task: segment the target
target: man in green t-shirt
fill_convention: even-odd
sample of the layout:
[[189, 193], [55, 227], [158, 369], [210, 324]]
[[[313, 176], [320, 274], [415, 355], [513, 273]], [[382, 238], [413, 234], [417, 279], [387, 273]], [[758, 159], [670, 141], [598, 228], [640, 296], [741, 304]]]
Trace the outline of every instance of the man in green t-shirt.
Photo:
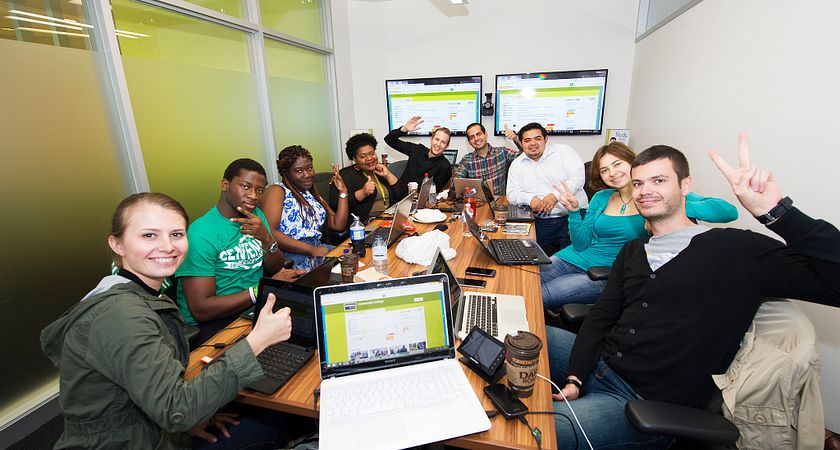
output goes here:
[[187, 323], [200, 327], [202, 342], [233, 321], [239, 313], [252, 306], [256, 299], [258, 283], [264, 272], [274, 274], [273, 278], [290, 281], [300, 276], [304, 271], [282, 269], [284, 261], [283, 253], [279, 251], [264, 214], [257, 206], [267, 183], [266, 173], [262, 165], [251, 159], [238, 159], [229, 165], [221, 182], [221, 193], [216, 206], [192, 223], [188, 230], [189, 250], [184, 261], [175, 274], [179, 281], [177, 291], [177, 303]]

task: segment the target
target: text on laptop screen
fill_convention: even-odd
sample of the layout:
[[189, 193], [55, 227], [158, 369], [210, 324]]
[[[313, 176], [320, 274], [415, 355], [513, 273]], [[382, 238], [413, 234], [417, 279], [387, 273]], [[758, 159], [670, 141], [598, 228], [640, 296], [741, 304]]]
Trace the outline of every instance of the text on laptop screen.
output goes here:
[[324, 294], [321, 298], [323, 321], [322, 328], [326, 366], [336, 367], [402, 357], [444, 348], [449, 346], [445, 310], [444, 282], [431, 282], [411, 285], [328, 294]]

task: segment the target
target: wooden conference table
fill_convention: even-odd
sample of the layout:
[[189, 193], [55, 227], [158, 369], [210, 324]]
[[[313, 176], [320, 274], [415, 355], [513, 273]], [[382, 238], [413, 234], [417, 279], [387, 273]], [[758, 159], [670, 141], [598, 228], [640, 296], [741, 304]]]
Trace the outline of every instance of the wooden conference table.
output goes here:
[[[462, 225], [460, 221], [451, 222], [447, 219], [450, 246], [457, 250], [457, 256], [448, 262], [457, 277], [463, 277], [467, 266], [494, 268], [498, 274], [492, 278], [485, 278], [487, 285], [481, 292], [520, 295], [525, 298], [527, 318], [531, 332], [539, 336], [545, 345], [545, 328], [538, 266], [500, 266], [480, 248], [474, 238], [462, 236]], [[237, 397], [235, 401], [308, 417], [313, 417], [313, 392], [320, 384], [317, 354], [306, 366], [278, 391], [270, 396], [244, 389]], [[446, 441], [447, 445], [473, 449], [509, 449], [536, 448], [536, 444], [528, 429], [518, 420], [507, 420], [500, 414], [491, 419], [491, 428], [487, 431]], [[522, 399], [531, 411], [553, 411], [551, 396], [551, 384], [537, 378], [533, 395], [529, 398]], [[549, 414], [528, 415], [528, 422], [542, 431], [542, 449], [556, 449], [554, 416]], [[414, 272], [425, 269], [424, 266], [409, 264], [395, 255], [396, 244], [389, 249], [389, 272], [392, 277], [410, 276]], [[206, 346], [191, 352], [186, 378], [191, 378], [197, 375], [204, 365], [200, 360], [204, 356], [216, 357], [224, 351]], [[247, 326], [234, 328], [251, 322], [241, 318], [207, 342], [231, 342], [251, 329]], [[486, 383], [477, 375], [465, 367], [465, 372], [485, 410], [494, 410], [493, 405], [483, 392]], [[550, 378], [547, 349], [544, 345], [540, 355], [538, 373]], [[479, 206], [477, 217], [478, 224], [492, 217], [488, 206]], [[421, 234], [433, 229], [436, 224], [415, 223], [416, 231]], [[493, 238], [519, 238], [499, 232], [486, 234]], [[370, 249], [361, 260], [369, 268], [372, 263]], [[344, 244], [335, 249], [329, 256], [339, 256], [348, 245]], [[534, 239], [534, 230], [532, 225], [529, 238]], [[506, 377], [500, 381], [506, 384]]]

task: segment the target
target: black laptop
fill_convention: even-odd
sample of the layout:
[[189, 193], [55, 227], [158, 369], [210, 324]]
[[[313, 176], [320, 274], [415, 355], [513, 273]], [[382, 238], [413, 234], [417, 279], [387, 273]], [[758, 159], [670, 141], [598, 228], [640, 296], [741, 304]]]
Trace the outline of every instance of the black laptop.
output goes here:
[[[320, 265], [311, 270], [293, 282], [296, 285], [309, 287], [312, 289], [322, 286], [337, 284], [341, 284], [341, 278], [340, 274], [332, 273], [332, 269], [338, 262], [338, 257], [325, 257]], [[254, 314], [255, 307], [252, 306], [240, 314], [240, 317], [250, 320], [255, 320]]]
[[[533, 222], [534, 218], [533, 214], [529, 206], [523, 205], [508, 204], [508, 212], [507, 221], [512, 222]], [[496, 212], [495, 207], [495, 198], [491, 189], [485, 181], [481, 186], [492, 212], [495, 216]]]
[[527, 239], [490, 239], [488, 244], [481, 238], [482, 233], [479, 227], [475, 222], [472, 216], [465, 215], [470, 231], [480, 245], [498, 264], [507, 265], [533, 265], [550, 264], [551, 260], [542, 249], [535, 240]]
[[273, 293], [276, 299], [273, 311], [287, 307], [291, 308], [292, 330], [290, 338], [286, 341], [272, 345], [259, 354], [257, 358], [261, 365], [264, 373], [264, 377], [245, 387], [266, 394], [273, 394], [281, 387], [311, 359], [317, 346], [313, 297], [314, 287], [294, 284], [268, 278], [261, 278], [259, 285], [259, 296], [255, 305], [255, 322], [265, 305], [269, 293]]

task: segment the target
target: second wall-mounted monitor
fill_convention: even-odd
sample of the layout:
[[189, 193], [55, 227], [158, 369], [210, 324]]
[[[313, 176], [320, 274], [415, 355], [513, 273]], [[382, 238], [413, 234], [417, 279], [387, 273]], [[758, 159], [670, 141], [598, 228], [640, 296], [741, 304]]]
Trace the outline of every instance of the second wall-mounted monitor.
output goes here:
[[424, 121], [419, 130], [410, 133], [416, 135], [431, 135], [433, 130], [440, 127], [447, 127], [455, 135], [465, 135], [467, 126], [471, 123], [480, 122], [480, 109], [482, 90], [482, 76], [459, 76], [457, 77], [444, 77], [391, 80], [386, 80], [386, 91], [388, 111], [389, 129], [394, 129], [403, 125], [413, 116], [422, 116]]
[[505, 124], [514, 131], [531, 122], [538, 122], [546, 128], [549, 134], [560, 135], [568, 134], [572, 135], [601, 134], [603, 118], [607, 76], [607, 69], [594, 70], [534, 73], [506, 74], [496, 75], [496, 102], [495, 135], [503, 135]]

